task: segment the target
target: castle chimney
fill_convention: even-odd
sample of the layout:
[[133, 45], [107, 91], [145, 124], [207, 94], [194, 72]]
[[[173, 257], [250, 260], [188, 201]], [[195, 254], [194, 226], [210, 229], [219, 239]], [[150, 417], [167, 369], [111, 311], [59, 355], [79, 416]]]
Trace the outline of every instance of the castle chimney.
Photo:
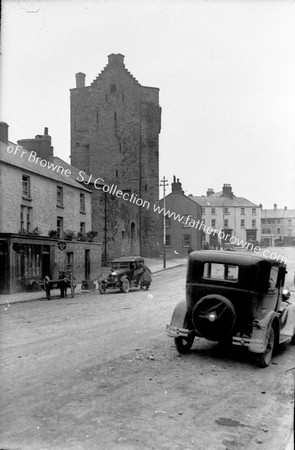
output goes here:
[[120, 54], [111, 54], [109, 55], [108, 56], [108, 65], [113, 67], [117, 67], [120, 66], [124, 67], [124, 55]]
[[278, 209], [277, 208], [277, 204], [275, 202], [274, 206], [274, 210]]
[[212, 188], [208, 188], [206, 194], [207, 197], [213, 194], [214, 194], [214, 190]]
[[179, 178], [178, 177], [176, 181], [176, 177], [174, 175], [173, 180], [173, 182], [171, 186], [172, 188], [172, 193], [184, 194], [184, 191], [182, 189], [182, 185], [179, 180]]
[[0, 141], [6, 144], [8, 144], [8, 130], [9, 126], [8, 124], [4, 122], [0, 122]]
[[287, 210], [287, 206], [285, 206], [284, 209]]
[[76, 79], [76, 88], [85, 87], [85, 79], [86, 75], [84, 73], [80, 72], [75, 75]]

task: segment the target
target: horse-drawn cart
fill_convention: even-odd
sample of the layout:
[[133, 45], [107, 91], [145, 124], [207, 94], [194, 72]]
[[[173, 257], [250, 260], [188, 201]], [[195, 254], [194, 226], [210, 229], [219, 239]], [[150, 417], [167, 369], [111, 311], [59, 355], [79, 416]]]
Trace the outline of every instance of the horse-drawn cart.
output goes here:
[[73, 299], [75, 295], [75, 279], [71, 271], [65, 271], [67, 272], [62, 272], [64, 276], [59, 277], [57, 272], [52, 274], [52, 280], [49, 276], [45, 276], [43, 281], [32, 280], [30, 285], [36, 284], [42, 289], [46, 292], [47, 299], [51, 298], [50, 297], [50, 291], [55, 288], [61, 290], [61, 297], [67, 296], [67, 288], [71, 289], [70, 290], [71, 296]]

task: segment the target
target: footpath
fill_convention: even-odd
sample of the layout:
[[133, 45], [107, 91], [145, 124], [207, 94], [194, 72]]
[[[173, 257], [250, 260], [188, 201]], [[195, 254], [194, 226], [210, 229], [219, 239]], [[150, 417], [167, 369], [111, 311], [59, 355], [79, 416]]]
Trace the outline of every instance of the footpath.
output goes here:
[[[30, 301], [45, 300], [47, 301], [45, 292], [42, 288], [41, 290], [32, 292], [23, 292], [14, 294], [4, 295], [0, 295], [0, 305], [9, 305], [13, 303], [26, 302]], [[173, 268], [182, 265], [186, 265], [187, 258], [177, 258], [173, 259], [167, 258], [166, 263], [166, 269], [164, 269], [163, 264], [163, 259], [157, 258], [145, 258], [145, 264], [149, 267], [153, 274]], [[52, 299], [60, 297], [60, 289], [52, 289], [50, 293]], [[75, 289], [75, 294], [80, 294], [87, 291], [81, 289], [81, 284], [78, 284]], [[102, 272], [106, 272], [107, 268], [102, 268]], [[72, 297], [71, 296], [68, 289], [68, 297]]]

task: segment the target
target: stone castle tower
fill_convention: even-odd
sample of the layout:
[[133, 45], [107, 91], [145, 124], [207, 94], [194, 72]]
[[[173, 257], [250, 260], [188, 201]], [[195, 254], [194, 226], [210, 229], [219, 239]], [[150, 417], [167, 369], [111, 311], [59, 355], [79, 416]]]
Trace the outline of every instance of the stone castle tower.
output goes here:
[[[142, 86], [125, 67], [123, 54], [110, 54], [108, 58], [108, 64], [89, 86], [85, 86], [85, 73], [76, 73], [76, 88], [71, 89], [71, 164], [85, 173], [85, 183], [92, 176], [88, 187], [92, 188], [93, 222], [93, 230], [98, 231], [98, 239], [104, 243], [104, 251], [106, 260], [123, 255], [138, 254], [145, 256], [157, 255], [159, 251], [159, 219], [153, 210], [153, 204], [159, 201], [159, 137], [161, 121], [161, 109], [159, 105], [159, 88]], [[112, 186], [123, 192], [121, 196], [107, 189]]]

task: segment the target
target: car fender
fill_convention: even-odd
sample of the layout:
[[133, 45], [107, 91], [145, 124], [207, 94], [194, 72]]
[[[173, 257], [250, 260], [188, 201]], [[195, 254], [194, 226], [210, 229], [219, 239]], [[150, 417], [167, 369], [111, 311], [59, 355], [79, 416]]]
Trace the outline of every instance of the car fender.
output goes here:
[[187, 328], [188, 324], [187, 311], [186, 301], [180, 301], [176, 306], [173, 313], [171, 320], [170, 325], [182, 328]]
[[274, 311], [269, 310], [265, 310], [260, 318], [253, 321], [253, 330], [249, 345], [249, 351], [256, 353], [262, 353], [266, 351], [266, 348], [270, 331], [273, 325], [275, 332], [275, 337], [277, 344], [279, 337], [279, 319], [277, 313]]

